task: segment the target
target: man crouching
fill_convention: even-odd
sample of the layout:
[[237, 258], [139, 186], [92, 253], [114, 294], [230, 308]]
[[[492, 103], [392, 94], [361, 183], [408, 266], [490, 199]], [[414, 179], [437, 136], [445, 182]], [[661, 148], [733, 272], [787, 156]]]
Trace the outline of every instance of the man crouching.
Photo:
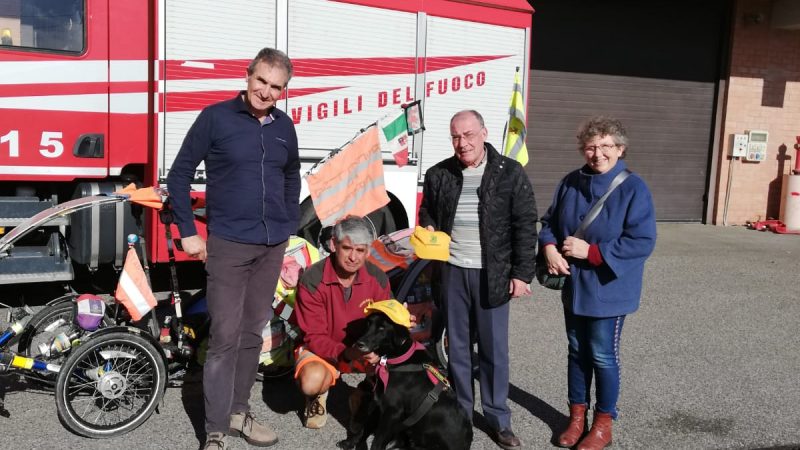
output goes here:
[[364, 353], [351, 346], [362, 333], [365, 325], [364, 310], [370, 300], [376, 301], [393, 298], [387, 275], [367, 260], [370, 246], [374, 239], [373, 229], [365, 219], [351, 216], [342, 220], [334, 226], [332, 240], [333, 253], [328, 257], [316, 263], [304, 272], [298, 284], [296, 311], [298, 324], [304, 333], [303, 344], [296, 349], [295, 379], [306, 398], [306, 404], [303, 416], [305, 427], [316, 429], [323, 427], [327, 420], [326, 401], [329, 389], [335, 384], [341, 373], [366, 372], [380, 359], [375, 353]]

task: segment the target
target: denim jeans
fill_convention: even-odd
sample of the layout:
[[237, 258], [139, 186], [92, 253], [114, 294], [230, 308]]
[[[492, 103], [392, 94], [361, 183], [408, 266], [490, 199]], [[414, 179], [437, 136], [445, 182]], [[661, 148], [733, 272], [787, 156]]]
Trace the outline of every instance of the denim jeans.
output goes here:
[[625, 316], [599, 318], [576, 315], [565, 309], [564, 312], [567, 337], [569, 342], [568, 365], [568, 399], [570, 404], [584, 404], [591, 405], [591, 388], [593, 375], [595, 379], [596, 397], [595, 409], [600, 412], [611, 414], [614, 419], [618, 416], [616, 406], [619, 395], [620, 381], [619, 346], [620, 338]]

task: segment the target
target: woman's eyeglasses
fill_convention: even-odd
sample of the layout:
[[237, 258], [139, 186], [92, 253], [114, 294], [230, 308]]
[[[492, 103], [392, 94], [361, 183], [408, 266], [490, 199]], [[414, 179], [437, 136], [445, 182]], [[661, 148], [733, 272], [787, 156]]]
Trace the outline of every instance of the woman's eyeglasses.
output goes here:
[[606, 152], [619, 146], [619, 144], [603, 144], [599, 145], [592, 145], [586, 146], [582, 149], [584, 153], [593, 153], [599, 150]]

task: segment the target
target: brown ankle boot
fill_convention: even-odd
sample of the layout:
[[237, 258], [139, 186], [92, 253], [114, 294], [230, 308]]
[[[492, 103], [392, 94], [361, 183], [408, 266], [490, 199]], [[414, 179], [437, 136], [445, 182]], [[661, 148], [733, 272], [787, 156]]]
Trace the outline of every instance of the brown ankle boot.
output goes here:
[[578, 450], [599, 450], [612, 445], [612, 418], [611, 414], [599, 412], [595, 411], [591, 429], [584, 439], [583, 438], [578, 446]]
[[568, 448], [574, 447], [582, 436], [586, 427], [587, 418], [586, 414], [587, 410], [587, 404], [570, 404], [570, 416], [569, 423], [565, 431], [558, 437], [558, 446]]

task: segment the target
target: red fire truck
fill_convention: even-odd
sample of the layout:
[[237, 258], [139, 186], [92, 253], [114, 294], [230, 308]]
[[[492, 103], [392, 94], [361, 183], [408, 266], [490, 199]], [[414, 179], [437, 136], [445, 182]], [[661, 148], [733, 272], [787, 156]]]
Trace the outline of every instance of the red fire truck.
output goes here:
[[[427, 168], [452, 153], [448, 131], [449, 117], [459, 109], [474, 108], [484, 113], [491, 143], [501, 145], [516, 67], [527, 80], [532, 8], [523, 0], [232, 0], [0, 0], [0, 227], [4, 232], [44, 209], [73, 198], [114, 191], [132, 182], [153, 186], [163, 182], [189, 126], [203, 107], [234, 96], [245, 84], [245, 67], [261, 47], [278, 47], [292, 58], [296, 72], [279, 107], [289, 113], [296, 124], [304, 170], [355, 136], [358, 131], [399, 106], [420, 99], [426, 131], [413, 137], [409, 166], [397, 167], [390, 154], [385, 155], [385, 181], [392, 202], [383, 211], [389, 219], [385, 231], [415, 223], [419, 184]], [[125, 206], [95, 207], [50, 223], [0, 259], [0, 285], [74, 279], [74, 263], [94, 269], [105, 264], [121, 266], [125, 249], [125, 236], [137, 228]], [[152, 262], [167, 261], [164, 239], [146, 239]], [[302, 227], [313, 227], [314, 213], [306, 188], [302, 193]], [[146, 217], [146, 236], [164, 236], [154, 215]], [[204, 169], [200, 166], [193, 186], [198, 196], [204, 195]]]

